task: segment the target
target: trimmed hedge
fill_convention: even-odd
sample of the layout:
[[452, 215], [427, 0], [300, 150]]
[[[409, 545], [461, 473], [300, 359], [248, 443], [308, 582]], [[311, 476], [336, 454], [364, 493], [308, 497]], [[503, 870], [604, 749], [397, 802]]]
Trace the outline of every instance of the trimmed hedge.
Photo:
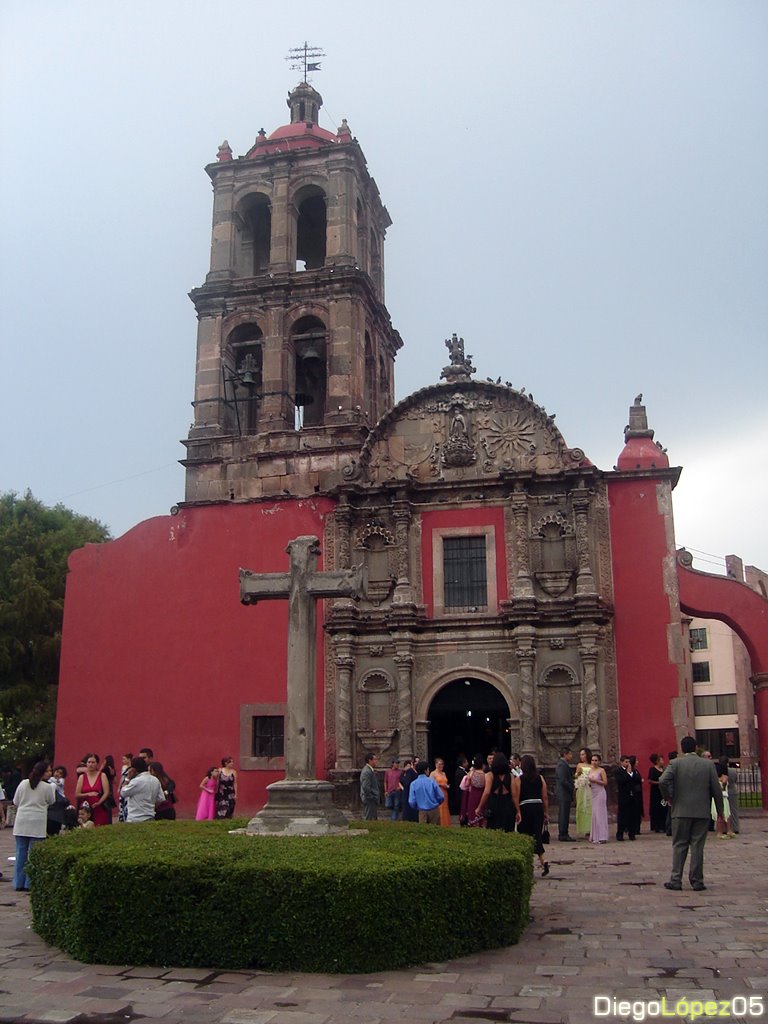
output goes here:
[[367, 822], [368, 835], [283, 838], [227, 834], [236, 823], [178, 821], [128, 825], [67, 834], [33, 846], [29, 865], [33, 927], [42, 938], [81, 961], [93, 963], [319, 972], [360, 972], [381, 971], [517, 943], [528, 921], [532, 874], [532, 847], [529, 837], [482, 830]]

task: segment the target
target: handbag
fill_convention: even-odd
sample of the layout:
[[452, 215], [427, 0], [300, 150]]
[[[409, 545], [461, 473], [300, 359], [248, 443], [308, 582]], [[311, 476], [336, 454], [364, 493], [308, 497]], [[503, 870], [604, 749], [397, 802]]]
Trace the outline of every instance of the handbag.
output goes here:
[[542, 831], [542, 844], [547, 845], [551, 842], [550, 832], [547, 826]]

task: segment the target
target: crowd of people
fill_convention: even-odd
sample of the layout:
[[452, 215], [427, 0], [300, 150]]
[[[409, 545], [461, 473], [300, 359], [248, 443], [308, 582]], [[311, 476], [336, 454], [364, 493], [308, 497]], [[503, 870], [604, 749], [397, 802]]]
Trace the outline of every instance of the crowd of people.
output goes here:
[[[384, 775], [384, 804], [391, 821], [401, 820], [449, 827], [453, 821], [450, 811], [451, 795], [460, 826], [518, 831], [531, 836], [544, 877], [549, 873], [544, 847], [549, 840], [549, 797], [546, 782], [532, 756], [513, 754], [510, 760], [504, 753], [493, 750], [486, 756], [477, 753], [470, 762], [460, 754], [452, 787], [448, 780], [443, 757], [435, 758], [432, 772], [425, 760], [393, 758]], [[598, 754], [586, 747], [580, 749], [575, 767], [571, 748], [562, 748], [555, 770], [555, 792], [558, 810], [557, 839], [562, 842], [576, 841], [570, 834], [572, 808], [575, 802], [575, 837], [601, 845], [609, 842], [608, 791], [611, 780]], [[616, 797], [616, 841], [635, 841], [644, 818], [643, 779], [635, 755], [622, 755], [612, 774]], [[724, 758], [717, 763], [715, 776], [723, 807], [712, 794], [709, 823], [722, 839], [735, 836], [739, 830], [736, 770]], [[650, 754], [648, 818], [651, 832], [673, 836], [673, 801], [664, 791], [670, 775], [660, 754]], [[360, 796], [365, 820], [377, 819], [381, 796], [376, 770], [378, 755], [367, 754], [360, 778]], [[704, 751], [700, 757], [715, 771], [710, 752]], [[678, 757], [675, 750], [668, 755], [670, 764]]]
[[[14, 871], [14, 888], [18, 891], [29, 891], [26, 865], [31, 847], [37, 842], [64, 831], [79, 828], [89, 829], [112, 824], [115, 819], [121, 824], [176, 819], [176, 785], [150, 747], [144, 747], [135, 757], [131, 751], [123, 755], [119, 773], [111, 754], [101, 758], [95, 753], [87, 753], [76, 766], [74, 790], [67, 791], [68, 772], [66, 766], [40, 761], [34, 765], [27, 778], [23, 778], [20, 766], [4, 769], [0, 786], [0, 827], [12, 827], [16, 844]], [[232, 757], [223, 757], [219, 767], [210, 768], [200, 785], [201, 792], [196, 815], [197, 820], [233, 817], [237, 798], [237, 775]]]

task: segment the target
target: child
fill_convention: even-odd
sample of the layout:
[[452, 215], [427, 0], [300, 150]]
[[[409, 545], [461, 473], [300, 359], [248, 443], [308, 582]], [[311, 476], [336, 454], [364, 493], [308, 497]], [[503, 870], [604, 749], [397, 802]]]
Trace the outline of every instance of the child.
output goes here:
[[91, 829], [96, 828], [92, 819], [92, 811], [89, 803], [86, 800], [81, 806], [78, 812], [78, 828]]
[[711, 809], [711, 813], [718, 832], [718, 838], [723, 839], [736, 837], [731, 825], [730, 814], [730, 805], [728, 795], [728, 779], [727, 775], [721, 775], [719, 779], [723, 794], [723, 816], [722, 821], [718, 821], [714, 800], [712, 800]]
[[200, 784], [201, 793], [199, 799], [196, 814], [196, 820], [213, 820], [215, 817], [215, 797], [217, 789], [219, 773], [219, 769], [212, 767], [209, 768], [205, 777]]

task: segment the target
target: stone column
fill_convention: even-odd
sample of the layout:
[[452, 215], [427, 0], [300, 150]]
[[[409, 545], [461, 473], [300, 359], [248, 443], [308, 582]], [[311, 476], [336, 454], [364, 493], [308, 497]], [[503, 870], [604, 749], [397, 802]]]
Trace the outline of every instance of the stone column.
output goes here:
[[601, 752], [599, 724], [599, 702], [597, 684], [597, 669], [598, 649], [596, 645], [597, 630], [587, 627], [580, 627], [578, 631], [581, 643], [578, 649], [582, 666], [583, 688], [583, 702], [586, 737], [586, 746], [590, 747], [593, 752]]
[[573, 492], [572, 499], [575, 521], [576, 547], [577, 551], [578, 567], [576, 590], [577, 595], [595, 595], [595, 584], [591, 568], [590, 559], [588, 525], [588, 514], [591, 501], [591, 492], [582, 484]]
[[288, 171], [282, 172], [274, 170], [275, 177], [272, 195], [271, 237], [270, 254], [270, 271], [275, 272], [295, 271], [295, 243], [294, 239], [296, 228], [295, 218], [290, 207]]
[[352, 653], [352, 637], [347, 635], [335, 638], [335, 663], [337, 671], [336, 704], [336, 769], [351, 769], [355, 766], [354, 755], [352, 680], [355, 663]]
[[411, 638], [407, 637], [401, 641], [395, 640], [397, 653], [394, 658], [398, 676], [398, 709], [399, 755], [402, 760], [414, 754], [413, 711], [412, 702], [412, 670], [414, 662], [414, 658], [409, 649]]
[[396, 501], [392, 512], [395, 522], [395, 534], [396, 548], [395, 557], [397, 581], [393, 598], [393, 604], [401, 604], [412, 603], [414, 599], [409, 577], [409, 530], [411, 518], [411, 511], [409, 505], [406, 501]]
[[532, 627], [518, 627], [512, 632], [517, 645], [515, 651], [519, 666], [520, 674], [521, 753], [535, 756], [537, 751], [535, 727], [534, 683], [535, 649], [534, 645], [535, 631]]
[[517, 572], [513, 585], [512, 595], [514, 599], [522, 599], [533, 598], [534, 594], [530, 568], [528, 502], [528, 493], [519, 485], [511, 495], [511, 505], [514, 519], [515, 539], [515, 548]]

